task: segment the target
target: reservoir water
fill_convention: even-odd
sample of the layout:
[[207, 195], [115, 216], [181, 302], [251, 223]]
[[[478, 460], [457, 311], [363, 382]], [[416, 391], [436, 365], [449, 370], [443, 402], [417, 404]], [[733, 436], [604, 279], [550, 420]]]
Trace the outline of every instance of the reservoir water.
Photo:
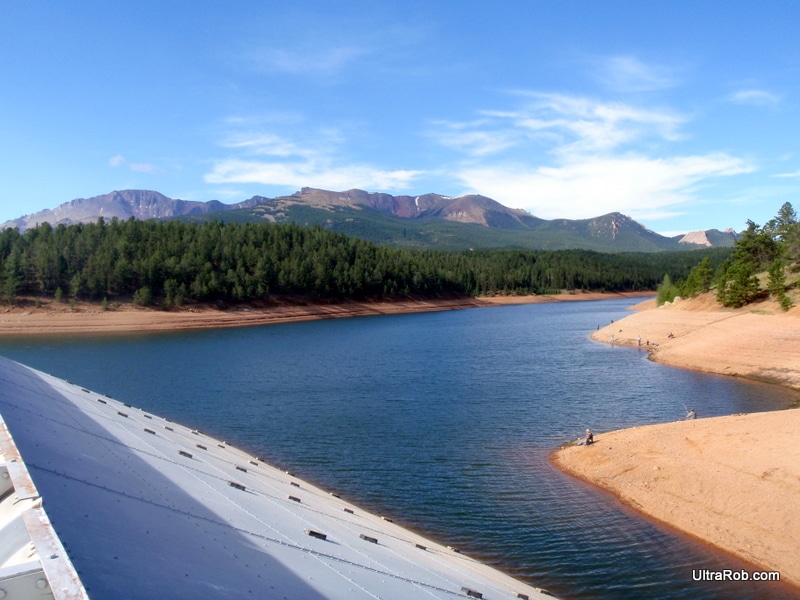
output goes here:
[[594, 343], [588, 336], [597, 326], [624, 317], [630, 300], [497, 307], [437, 313], [359, 318], [210, 331], [0, 340], [0, 354], [226, 440], [327, 489], [564, 598], [790, 598], [797, 592], [771, 583], [693, 582], [693, 570], [750, 569], [745, 564], [638, 516], [611, 497], [554, 470], [548, 459], [551, 451], [591, 427], [595, 432], [679, 419], [690, 404], [701, 417], [787, 408], [799, 395], [776, 387], [671, 368], [650, 362], [643, 350]]

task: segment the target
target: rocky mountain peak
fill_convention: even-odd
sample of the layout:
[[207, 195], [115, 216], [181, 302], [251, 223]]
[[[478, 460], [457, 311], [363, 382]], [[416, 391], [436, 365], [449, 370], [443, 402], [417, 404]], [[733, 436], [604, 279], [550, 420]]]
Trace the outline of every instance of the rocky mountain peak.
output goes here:
[[706, 246], [710, 247], [712, 245], [705, 231], [694, 231], [686, 234], [680, 238], [679, 243], [683, 243], [699, 245]]

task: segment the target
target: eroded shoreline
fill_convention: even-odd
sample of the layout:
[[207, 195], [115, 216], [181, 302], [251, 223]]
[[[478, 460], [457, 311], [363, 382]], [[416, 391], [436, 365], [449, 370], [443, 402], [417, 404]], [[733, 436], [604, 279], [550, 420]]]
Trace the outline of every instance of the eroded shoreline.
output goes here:
[[630, 293], [566, 293], [557, 295], [523, 296], [506, 296], [373, 302], [311, 303], [289, 303], [264, 307], [243, 305], [222, 310], [208, 306], [192, 306], [170, 311], [136, 308], [126, 304], [108, 311], [95, 304], [80, 304], [73, 306], [52, 302], [40, 307], [12, 307], [0, 308], [0, 336], [21, 336], [148, 332], [254, 326], [337, 318], [345, 318], [378, 315], [419, 313], [503, 305], [595, 300], [652, 296], [652, 292]]
[[[800, 496], [800, 449], [796, 443], [800, 422], [800, 410], [793, 409], [644, 426], [597, 434], [594, 446], [571, 446], [555, 451], [551, 457], [556, 467], [608, 492], [639, 512], [687, 534], [737, 556], [760, 569], [780, 572], [781, 581], [800, 587], [800, 522], [795, 513], [796, 498]], [[656, 362], [699, 371], [749, 378], [800, 390], [800, 308], [784, 313], [768, 302], [735, 311], [721, 308], [709, 297], [656, 309], [653, 302], [639, 307], [639, 311], [592, 333], [592, 338], [602, 342], [645, 347]]]
[[800, 534], [800, 521], [796, 516], [796, 499], [800, 493], [800, 449], [786, 440], [795, 440], [800, 422], [800, 410], [787, 410], [730, 416], [645, 426], [598, 434], [596, 443], [587, 447], [571, 446], [554, 452], [553, 463], [564, 471], [613, 494], [623, 502], [645, 515], [737, 556], [763, 570], [780, 572], [781, 581], [800, 586], [800, 552], [797, 544]]

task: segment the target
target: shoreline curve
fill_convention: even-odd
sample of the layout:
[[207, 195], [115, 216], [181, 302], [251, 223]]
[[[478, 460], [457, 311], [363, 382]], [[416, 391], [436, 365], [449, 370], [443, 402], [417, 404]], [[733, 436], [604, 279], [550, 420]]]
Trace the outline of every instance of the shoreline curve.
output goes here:
[[22, 336], [156, 332], [254, 326], [277, 324], [325, 319], [397, 314], [408, 314], [506, 305], [595, 300], [652, 296], [653, 292], [607, 293], [575, 292], [552, 295], [473, 297], [436, 299], [420, 299], [331, 303], [305, 303], [289, 302], [267, 306], [245, 305], [222, 309], [207, 305], [192, 305], [176, 310], [167, 311], [122, 305], [111, 310], [102, 310], [99, 304], [79, 303], [73, 306], [52, 301], [39, 307], [29, 306], [0, 308], [0, 337]]
[[738, 557], [760, 569], [780, 572], [780, 581], [800, 588], [800, 520], [796, 518], [796, 499], [800, 493], [800, 447], [785, 442], [795, 439], [800, 425], [800, 410], [784, 410], [642, 426], [595, 435], [596, 442], [590, 446], [570, 446], [553, 451], [551, 459], [556, 467], [582, 481], [605, 490], [639, 513]]
[[[553, 451], [550, 459], [556, 467], [586, 483], [608, 491], [637, 512], [738, 557], [758, 568], [780, 572], [781, 581], [800, 589], [800, 522], [795, 513], [795, 499], [800, 496], [800, 447], [795, 443], [800, 426], [800, 410], [789, 409], [642, 426], [597, 434], [593, 446], [569, 446]], [[722, 309], [710, 295], [657, 308], [653, 299], [634, 307], [638, 312], [598, 329], [590, 337], [599, 342], [645, 347], [653, 361], [677, 367], [756, 380], [800, 391], [800, 306], [784, 313], [775, 303], [764, 302], [737, 310]]]

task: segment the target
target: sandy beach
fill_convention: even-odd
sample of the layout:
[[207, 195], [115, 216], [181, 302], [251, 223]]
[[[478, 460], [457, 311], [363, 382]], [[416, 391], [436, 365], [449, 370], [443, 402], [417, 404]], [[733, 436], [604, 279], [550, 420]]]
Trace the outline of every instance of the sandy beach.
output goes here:
[[787, 386], [800, 391], [800, 305], [796, 305], [789, 312], [783, 312], [775, 302], [765, 301], [736, 310], [724, 308], [717, 304], [712, 295], [705, 295], [695, 299], [681, 300], [674, 304], [656, 308], [654, 300], [646, 301], [635, 307], [635, 313], [615, 323], [609, 324], [592, 334], [592, 338], [603, 342], [636, 346], [640, 344], [649, 350], [652, 359], [661, 363], [705, 372], [742, 377]]
[[82, 303], [70, 304], [46, 301], [37, 306], [32, 301], [16, 306], [0, 306], [0, 336], [55, 335], [98, 333], [124, 333], [253, 326], [336, 318], [429, 312], [504, 305], [643, 297], [653, 292], [608, 294], [576, 292], [556, 295], [500, 296], [491, 297], [377, 302], [307, 303], [288, 302], [266, 306], [250, 305], [234, 306], [222, 309], [207, 305], [194, 305], [168, 311], [134, 307], [127, 303], [104, 310], [97, 304]]
[[655, 425], [597, 434], [595, 444], [587, 447], [570, 446], [554, 454], [554, 463], [564, 470], [609, 491], [640, 512], [740, 557], [764, 570], [779, 570], [782, 581], [800, 585], [800, 521], [797, 517], [796, 501], [800, 494], [800, 449], [795, 441], [800, 423], [800, 410], [788, 410]]
[[[795, 503], [800, 494], [800, 450], [796, 441], [800, 425], [800, 410], [790, 410], [685, 421], [596, 434], [596, 443], [590, 446], [569, 446], [554, 453], [553, 461], [561, 469], [610, 492], [640, 512], [752, 563], [755, 568], [780, 572], [781, 580], [800, 587], [800, 521], [797, 517]], [[637, 307], [638, 312], [598, 330], [592, 337], [606, 343], [634, 345], [647, 347], [653, 360], [676, 366], [775, 383], [800, 390], [800, 307], [784, 313], [773, 303], [767, 302], [737, 310], [721, 309], [710, 296], [657, 308], [652, 300]]]

